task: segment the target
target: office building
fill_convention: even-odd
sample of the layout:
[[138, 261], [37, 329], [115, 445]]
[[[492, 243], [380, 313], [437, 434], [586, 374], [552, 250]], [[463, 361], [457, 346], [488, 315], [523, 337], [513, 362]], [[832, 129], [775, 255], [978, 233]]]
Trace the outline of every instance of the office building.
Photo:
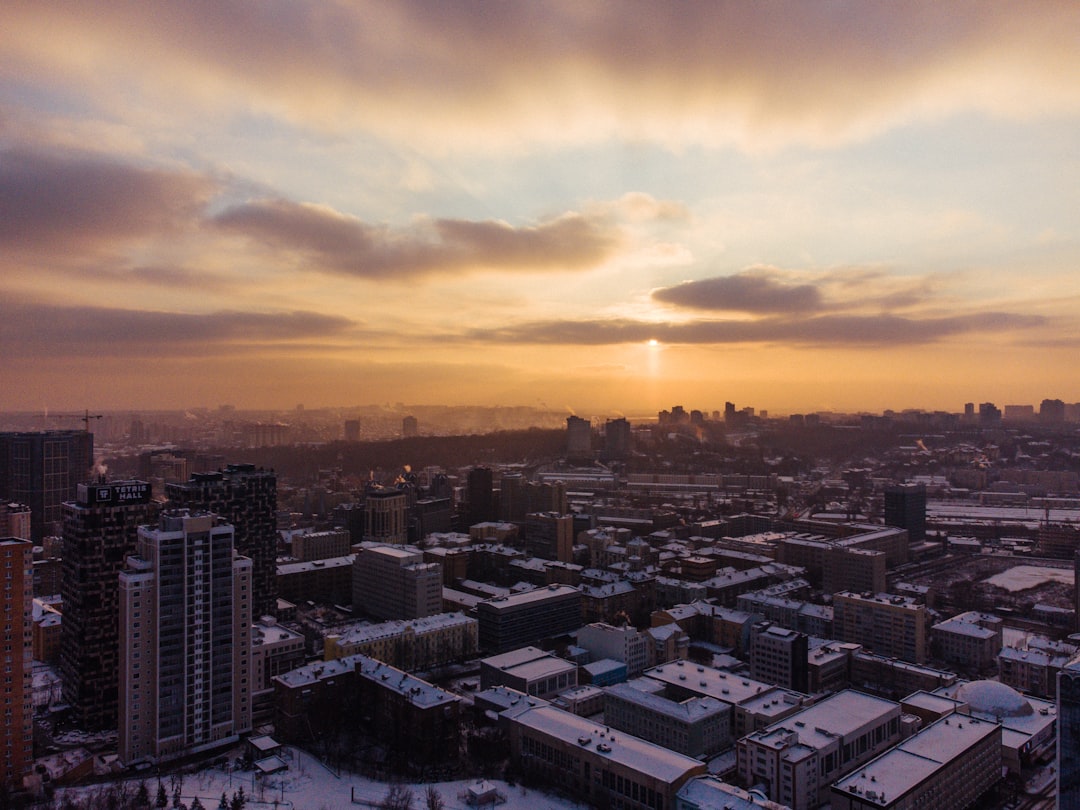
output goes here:
[[334, 531], [300, 532], [291, 535], [291, 556], [298, 561], [313, 561], [346, 556], [351, 553], [351, 536], [347, 530], [332, 530]]
[[917, 603], [913, 598], [883, 593], [874, 595], [839, 592], [834, 595], [833, 614], [835, 635], [838, 640], [860, 644], [869, 651], [880, 655], [895, 657], [911, 663], [924, 664], [928, 656], [928, 612], [925, 605]]
[[3, 702], [0, 707], [0, 789], [19, 789], [33, 762], [32, 649], [32, 606], [33, 602], [32, 543], [23, 538], [0, 538], [0, 569], [3, 573], [0, 582], [0, 630], [3, 634], [5, 662], [0, 674]]
[[631, 425], [625, 417], [612, 420], [608, 420], [605, 424], [605, 436], [604, 455], [606, 459], [611, 460], [625, 459], [629, 456], [632, 448], [632, 434]]
[[498, 502], [498, 517], [501, 522], [524, 522], [527, 513], [526, 504], [526, 487], [527, 481], [521, 473], [503, 474], [500, 480]]
[[907, 529], [909, 542], [917, 543], [926, 539], [926, 490], [924, 484], [916, 485], [901, 485], [885, 487], [884, 496], [884, 521], [886, 525]]
[[955, 666], [966, 672], [979, 673], [991, 670], [995, 665], [1002, 650], [1003, 642], [1002, 620], [998, 616], [969, 611], [933, 625], [931, 629], [931, 644], [936, 659]]
[[367, 542], [403, 545], [408, 541], [408, 530], [406, 518], [408, 497], [403, 490], [384, 488], [368, 489], [364, 496], [364, 521], [363, 540]]
[[950, 808], [976, 807], [979, 799], [1001, 779], [1002, 763], [1001, 747], [1002, 727], [997, 723], [972, 717], [962, 717], [954, 714], [933, 723], [835, 783], [831, 789], [832, 810], [864, 810], [869, 807], [884, 810], [898, 810], [917, 807]]
[[234, 528], [208, 512], [184, 510], [165, 511], [157, 526], [140, 527], [137, 554], [128, 558], [128, 566], [120, 575], [120, 621], [123, 638], [120, 659], [120, 722], [119, 759], [128, 766], [142, 762], [159, 763], [232, 744], [252, 728], [252, 568], [251, 560], [234, 553]]
[[675, 807], [675, 797], [681, 787], [692, 777], [706, 773], [707, 769], [704, 763], [622, 732], [614, 731], [571, 713], [543, 703], [514, 707], [502, 713], [508, 727], [511, 755], [522, 771], [595, 807], [609, 807], [627, 810], [670, 810]]
[[467, 478], [466, 501], [466, 525], [471, 526], [477, 523], [494, 521], [496, 517], [493, 483], [493, 474], [491, 469], [486, 467], [477, 467], [470, 469]]
[[563, 585], [552, 585], [541, 589], [498, 597], [481, 602], [476, 607], [476, 615], [479, 622], [480, 649], [492, 652], [505, 652], [577, 629], [581, 625], [582, 607], [581, 593], [577, 588]]
[[324, 638], [324, 659], [328, 661], [360, 654], [382, 661], [392, 666], [408, 671], [425, 670], [465, 660], [474, 656], [478, 650], [478, 621], [459, 612], [437, 614], [422, 618], [405, 620], [392, 620], [375, 624], [364, 623], [335, 631]]
[[641, 674], [649, 664], [656, 642], [653, 636], [645, 632], [639, 631], [631, 625], [614, 626], [599, 622], [585, 625], [577, 633], [577, 645], [589, 651], [591, 660], [611, 659], [625, 664], [628, 676], [634, 678]]
[[354, 609], [376, 619], [410, 619], [434, 615], [442, 612], [442, 571], [439, 563], [425, 562], [423, 552], [410, 546], [383, 546], [365, 547], [357, 553], [353, 564], [352, 593]]
[[524, 545], [527, 552], [534, 557], [567, 563], [573, 562], [574, 521], [573, 514], [543, 513], [531, 513], [527, 515], [524, 530]]
[[534, 697], [550, 700], [560, 693], [578, 685], [578, 666], [572, 662], [532, 646], [528, 646], [482, 659], [480, 663], [480, 689], [503, 686]]
[[750, 674], [754, 679], [804, 693], [808, 692], [808, 635], [764, 621], [755, 624], [751, 629], [749, 650]]
[[61, 593], [63, 601], [63, 620], [61, 628], [60, 672], [65, 702], [72, 708], [76, 723], [84, 730], [116, 729], [118, 719], [118, 667], [120, 652], [119, 601], [118, 576], [123, 569], [126, 557], [136, 551], [138, 526], [155, 521], [158, 506], [152, 502], [150, 485], [140, 481], [125, 481], [106, 484], [78, 485], [75, 499], [64, 504], [61, 564]]
[[901, 711], [898, 703], [846, 689], [773, 725], [745, 736], [737, 742], [738, 774], [742, 784], [763, 786], [768, 798], [797, 810], [810, 810], [829, 800], [831, 784], [895, 744], [901, 738]]
[[1058, 810], [1080, 810], [1080, 655], [1070, 661], [1058, 674], [1057, 689], [1057, 783]]
[[234, 541], [236, 552], [252, 561], [252, 609], [255, 616], [273, 615], [276, 611], [277, 503], [277, 478], [273, 471], [256, 468], [254, 464], [229, 464], [223, 471], [195, 474], [186, 482], [165, 485], [170, 506], [208, 511], [221, 517], [235, 529]]
[[681, 701], [672, 699], [663, 694], [664, 690], [649, 688], [649, 679], [639, 679], [628, 683], [619, 683], [604, 689], [603, 717], [606, 725], [682, 754], [703, 760], [729, 749], [732, 745], [730, 712], [732, 706], [710, 697], [692, 697]]
[[567, 456], [571, 458], [590, 458], [592, 453], [591, 421], [572, 415], [567, 417]]
[[0, 433], [0, 501], [21, 503], [29, 506], [31, 514], [31, 539], [38, 545], [46, 535], [58, 534], [62, 518], [62, 503], [75, 498], [78, 484], [87, 482], [91, 477], [93, 461], [93, 434], [86, 431], [63, 430], [59, 431]]

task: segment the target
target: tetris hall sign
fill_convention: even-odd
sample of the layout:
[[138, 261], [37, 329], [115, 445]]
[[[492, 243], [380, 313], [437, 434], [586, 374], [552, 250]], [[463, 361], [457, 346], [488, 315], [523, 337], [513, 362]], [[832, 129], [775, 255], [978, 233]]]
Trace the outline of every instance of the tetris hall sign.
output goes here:
[[86, 504], [109, 505], [120, 505], [146, 503], [150, 501], [151, 488], [149, 483], [138, 481], [128, 481], [108, 484], [92, 484], [86, 485], [86, 499], [79, 498]]

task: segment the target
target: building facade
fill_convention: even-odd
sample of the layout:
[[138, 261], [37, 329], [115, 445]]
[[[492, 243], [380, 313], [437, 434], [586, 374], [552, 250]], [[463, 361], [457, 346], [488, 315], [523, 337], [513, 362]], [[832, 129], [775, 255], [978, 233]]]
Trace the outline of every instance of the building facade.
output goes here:
[[274, 615], [276, 611], [277, 501], [277, 478], [273, 471], [260, 469], [252, 464], [229, 464], [222, 472], [196, 473], [185, 483], [166, 484], [166, 493], [171, 506], [205, 510], [217, 515], [234, 527], [236, 552], [252, 560], [253, 616]]
[[124, 638], [120, 658], [120, 760], [125, 764], [166, 761], [232, 744], [252, 728], [252, 562], [234, 553], [234, 528], [209, 513], [172, 509], [162, 515], [156, 527], [140, 527], [138, 550], [120, 576], [120, 622]]
[[139, 480], [79, 486], [75, 499], [64, 504], [63, 539], [61, 558], [61, 593], [63, 601], [63, 621], [61, 627], [60, 672], [65, 702], [73, 709], [76, 722], [82, 729], [99, 730], [116, 728], [118, 720], [118, 668], [120, 652], [119, 597], [118, 577], [123, 568], [126, 557], [136, 551], [138, 526], [154, 522], [158, 507], [152, 502], [150, 485]]
[[834, 594], [834, 632], [839, 640], [861, 644], [869, 651], [882, 655], [895, 657], [911, 663], [922, 664], [927, 661], [929, 648], [927, 607], [911, 598], [884, 593], [875, 594], [846, 592]]
[[44, 536], [57, 533], [62, 520], [62, 503], [75, 498], [78, 484], [87, 482], [91, 476], [93, 461], [93, 434], [86, 431], [63, 430], [59, 431], [0, 433], [0, 500], [25, 504], [31, 510], [31, 539], [38, 545]]
[[353, 564], [352, 595], [354, 608], [376, 619], [412, 619], [442, 613], [442, 571], [439, 563], [425, 563], [422, 551], [411, 547], [383, 545], [363, 548], [357, 554]]
[[32, 606], [33, 602], [32, 543], [26, 539], [0, 537], [0, 630], [3, 634], [5, 664], [0, 672], [0, 687], [3, 691], [3, 703], [0, 708], [0, 788], [20, 788], [33, 762], [32, 650]]

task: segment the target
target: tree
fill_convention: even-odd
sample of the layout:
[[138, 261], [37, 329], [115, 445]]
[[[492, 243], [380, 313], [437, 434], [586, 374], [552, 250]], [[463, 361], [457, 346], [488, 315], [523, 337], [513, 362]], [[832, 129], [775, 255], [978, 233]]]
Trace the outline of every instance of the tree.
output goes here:
[[145, 808], [150, 807], [150, 801], [149, 792], [145, 780], [140, 780], [136, 790], [136, 793], [133, 802], [133, 806], [137, 808]]
[[205, 810], [205, 809], [198, 796], [195, 796], [190, 806], [189, 810]]
[[168, 805], [168, 797], [164, 785], [159, 781], [155, 803], [155, 807], [160, 808], [166, 808]]
[[230, 810], [244, 810], [246, 802], [246, 797], [243, 790], [243, 786], [240, 786], [238, 791], [234, 792], [230, 806]]
[[223, 792], [217, 810], [230, 810], [230, 805], [227, 798], [225, 790]]
[[426, 810], [444, 810], [445, 806], [445, 802], [440, 792], [432, 785], [428, 785], [425, 794], [425, 798]]
[[409, 788], [400, 784], [392, 784], [380, 804], [381, 810], [412, 810], [414, 798], [413, 791]]

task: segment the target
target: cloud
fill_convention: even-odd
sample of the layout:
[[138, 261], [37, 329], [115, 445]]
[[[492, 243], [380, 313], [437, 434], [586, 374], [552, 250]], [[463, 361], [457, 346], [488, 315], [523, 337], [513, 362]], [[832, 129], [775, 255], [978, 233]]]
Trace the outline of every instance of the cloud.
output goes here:
[[514, 227], [504, 222], [451, 219], [423, 220], [407, 230], [369, 224], [326, 207], [277, 199], [265, 199], [230, 207], [211, 220], [222, 229], [260, 241], [275, 251], [289, 251], [317, 269], [364, 278], [386, 278], [481, 269], [499, 269], [517, 271], [579, 270], [594, 267], [613, 255], [623, 239], [619, 230], [603, 218], [571, 213], [531, 226]]
[[0, 341], [7, 359], [72, 356], [90, 358], [128, 356], [133, 357], [191, 355], [202, 357], [222, 353], [232, 354], [245, 346], [275, 347], [300, 342], [357, 337], [358, 325], [346, 318], [303, 311], [261, 313], [233, 311], [219, 311], [207, 313], [185, 313], [86, 306], [56, 306], [27, 302], [9, 302], [0, 321]]
[[217, 188], [213, 179], [191, 172], [174, 172], [142, 168], [72, 152], [38, 152], [25, 149], [10, 149], [0, 153], [0, 244], [10, 251], [42, 252], [50, 255], [109, 248], [146, 236], [161, 237], [189, 226]]
[[795, 347], [877, 348], [934, 343], [948, 337], [970, 333], [997, 333], [1035, 328], [1047, 322], [1044, 317], [1002, 312], [987, 312], [936, 318], [910, 318], [899, 316], [827, 315], [805, 318], [768, 318], [757, 320], [701, 320], [684, 323], [663, 323], [626, 319], [568, 321], [553, 320], [533, 322], [489, 330], [475, 329], [466, 334], [472, 340], [509, 343], [563, 345], [603, 345], [639, 343], [654, 339], [666, 344], [706, 344], [717, 345], [750, 343], [779, 344]]
[[654, 291], [653, 299], [691, 309], [756, 313], [811, 313], [821, 309], [822, 297], [818, 288], [807, 283], [792, 284], [778, 278], [776, 273], [765, 270], [750, 270], [736, 274], [685, 282], [675, 286]]
[[656, 139], [669, 144], [735, 144], [750, 150], [793, 143], [834, 145], [907, 123], [969, 110], [1020, 119], [1080, 107], [1080, 56], [1072, 34], [1080, 27], [1080, 8], [1070, 2], [1041, 2], [1036, 15], [1025, 4], [960, 1], [943, 8], [914, 0], [891, 3], [837, 2], [580, 4], [571, 0], [497, 5], [469, 2], [328, 3], [305, 0], [159, 6], [120, 0], [106, 4], [46, 6], [27, 0], [7, 0], [0, 12], [0, 27], [6, 32], [0, 53], [11, 75], [60, 85], [74, 82], [114, 106], [141, 95], [148, 109], [164, 109], [160, 102], [277, 117], [330, 130], [366, 129], [392, 141], [472, 149], [513, 148], [540, 141], [599, 143], [613, 137]]

